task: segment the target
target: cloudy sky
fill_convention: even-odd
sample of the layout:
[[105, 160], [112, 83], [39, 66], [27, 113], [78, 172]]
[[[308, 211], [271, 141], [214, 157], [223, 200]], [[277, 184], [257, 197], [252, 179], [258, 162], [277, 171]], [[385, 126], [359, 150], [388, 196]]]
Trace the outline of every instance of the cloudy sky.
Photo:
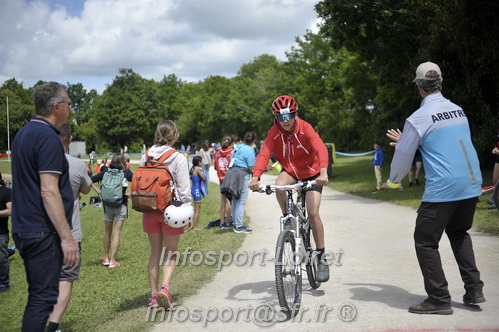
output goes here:
[[13, 77], [24, 83], [24, 87], [30, 87], [39, 80], [54, 80], [63, 83], [83, 83], [86, 89], [97, 89], [99, 93], [116, 77], [119, 68], [131, 68], [141, 76], [159, 81], [165, 75], [174, 74], [185, 81], [199, 81], [211, 75], [234, 77], [243, 63], [248, 63], [261, 54], [275, 55], [279, 60], [286, 60], [285, 53], [295, 46], [295, 37], [301, 37], [309, 30], [316, 31], [317, 19], [314, 6], [317, 1], [309, 0], [0, 0], [0, 84]]

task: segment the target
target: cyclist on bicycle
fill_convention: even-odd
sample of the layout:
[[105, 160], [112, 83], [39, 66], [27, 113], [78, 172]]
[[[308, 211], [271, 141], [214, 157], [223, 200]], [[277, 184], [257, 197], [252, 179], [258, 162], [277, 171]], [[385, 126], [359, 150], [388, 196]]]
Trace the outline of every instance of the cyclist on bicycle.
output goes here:
[[[267, 167], [272, 151], [284, 170], [277, 176], [276, 185], [284, 185], [293, 184], [299, 181], [316, 180], [316, 185], [307, 190], [306, 199], [307, 212], [311, 223], [314, 237], [320, 259], [318, 265], [317, 281], [324, 282], [329, 281], [329, 267], [326, 262], [324, 253], [325, 249], [323, 224], [319, 214], [319, 210], [323, 185], [328, 182], [327, 168], [328, 164], [328, 154], [326, 146], [311, 125], [297, 116], [298, 104], [292, 96], [283, 95], [273, 100], [272, 111], [275, 116], [274, 125], [269, 131], [256, 160], [252, 177], [249, 183], [250, 190], [260, 190], [259, 179]], [[286, 214], [286, 192], [277, 190], [276, 196], [282, 212]]]

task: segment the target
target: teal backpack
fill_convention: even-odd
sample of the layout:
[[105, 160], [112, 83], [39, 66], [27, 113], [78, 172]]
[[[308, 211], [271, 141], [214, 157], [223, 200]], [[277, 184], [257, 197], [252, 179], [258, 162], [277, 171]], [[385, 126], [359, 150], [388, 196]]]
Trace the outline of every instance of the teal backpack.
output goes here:
[[103, 204], [110, 207], [120, 207], [123, 203], [123, 190], [124, 174], [123, 170], [109, 168], [107, 172], [105, 172], [102, 180], [101, 191], [101, 195]]

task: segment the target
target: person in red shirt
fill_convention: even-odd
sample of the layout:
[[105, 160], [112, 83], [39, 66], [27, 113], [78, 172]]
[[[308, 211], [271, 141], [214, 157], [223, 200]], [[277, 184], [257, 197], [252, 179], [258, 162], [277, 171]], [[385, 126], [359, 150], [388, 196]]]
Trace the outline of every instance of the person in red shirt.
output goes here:
[[[231, 157], [233, 149], [234, 138], [231, 136], [225, 136], [221, 149], [215, 154], [214, 163], [214, 168], [217, 172], [217, 176], [218, 176], [221, 189], [227, 171], [229, 167]], [[220, 211], [220, 229], [228, 229], [232, 227], [231, 220], [231, 203], [225, 195], [221, 194]]]
[[[276, 185], [284, 185], [293, 184], [300, 180], [304, 181], [316, 179], [316, 185], [308, 190], [306, 196], [307, 212], [311, 222], [313, 233], [320, 259], [318, 266], [317, 281], [324, 282], [329, 280], [329, 267], [325, 259], [325, 248], [323, 224], [319, 214], [319, 210], [323, 186], [328, 182], [327, 168], [328, 164], [328, 154], [326, 146], [318, 134], [309, 123], [299, 118], [297, 113], [298, 105], [295, 99], [290, 96], [284, 95], [275, 99], [272, 105], [273, 114], [275, 115], [274, 124], [270, 129], [256, 160], [252, 177], [249, 183], [250, 190], [260, 190], [259, 179], [267, 167], [272, 151], [284, 170], [277, 176]], [[281, 209], [285, 214], [286, 208], [286, 193], [282, 191], [276, 191], [276, 197]]]

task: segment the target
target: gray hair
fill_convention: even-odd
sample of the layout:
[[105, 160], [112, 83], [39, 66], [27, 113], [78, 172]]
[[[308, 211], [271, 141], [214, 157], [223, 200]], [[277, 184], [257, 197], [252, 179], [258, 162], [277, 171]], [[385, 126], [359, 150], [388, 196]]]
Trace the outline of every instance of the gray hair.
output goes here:
[[[424, 79], [416, 79], [416, 82], [419, 87], [426, 92], [434, 92], [438, 90], [438, 91], [442, 89], [442, 81], [438, 72], [434, 70], [429, 70], [426, 75], [426, 77], [430, 78], [428, 80]], [[439, 79], [434, 79], [437, 78]]]
[[67, 87], [63, 85], [56, 82], [50, 82], [38, 86], [34, 88], [32, 94], [33, 98], [33, 102], [35, 106], [36, 115], [50, 115], [52, 111], [52, 105], [65, 102], [65, 99], [67, 95]]

